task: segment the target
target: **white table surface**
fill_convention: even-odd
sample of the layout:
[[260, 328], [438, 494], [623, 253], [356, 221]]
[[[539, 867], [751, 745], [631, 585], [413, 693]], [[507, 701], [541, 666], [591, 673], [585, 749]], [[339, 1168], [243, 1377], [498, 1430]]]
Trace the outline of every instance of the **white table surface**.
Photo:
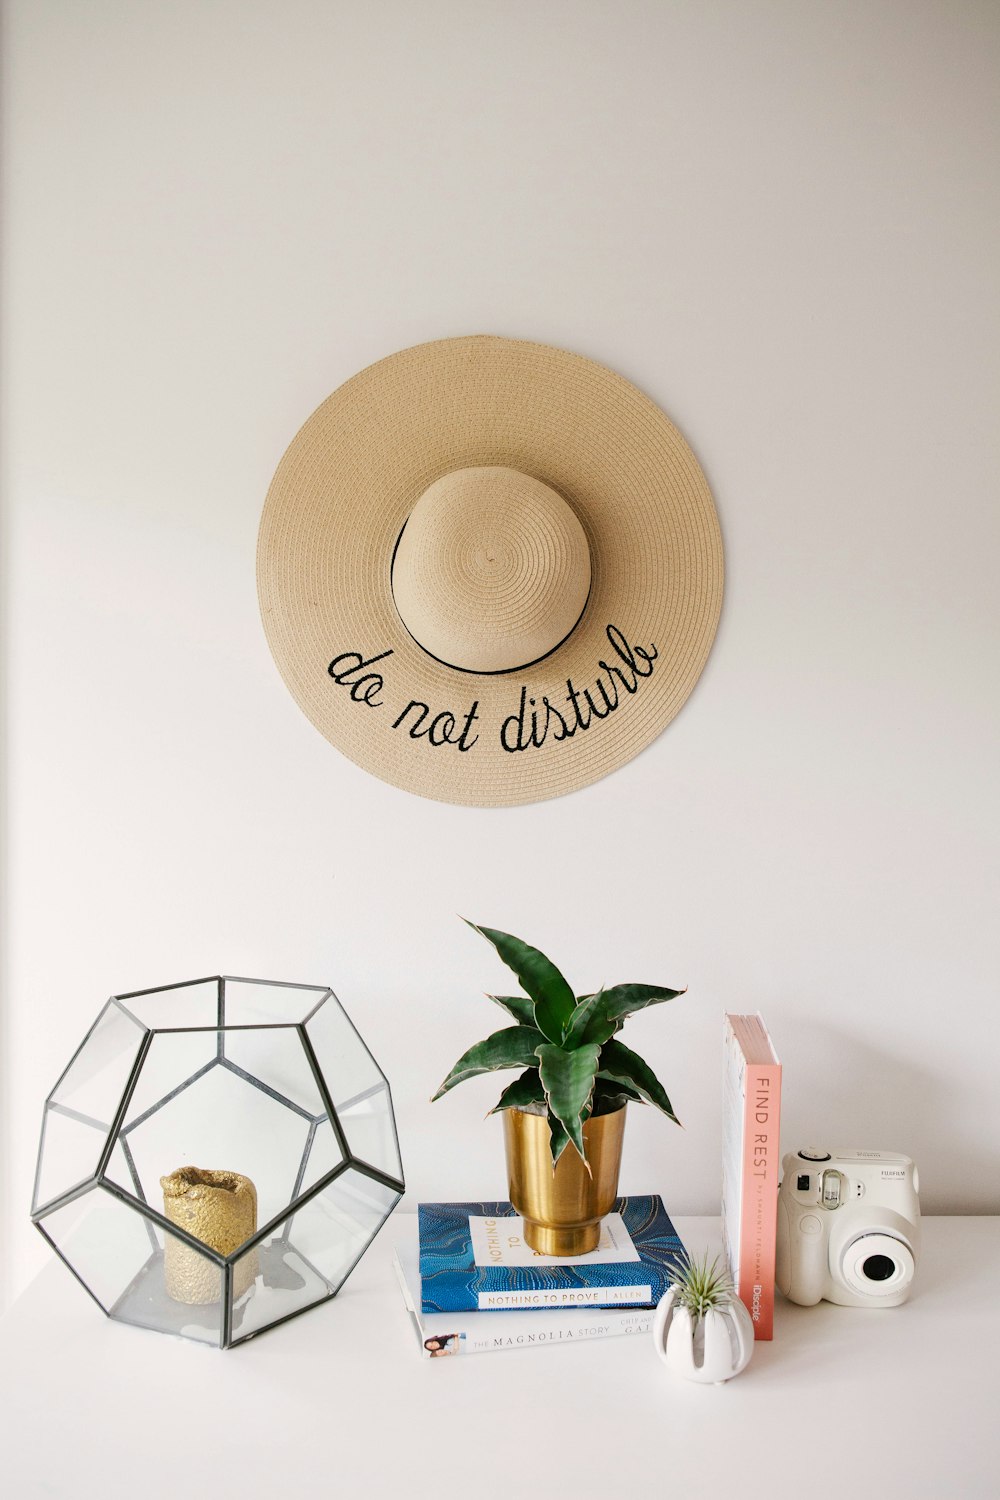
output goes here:
[[[820, 1497], [970, 1500], [1000, 1494], [1000, 1218], [925, 1218], [923, 1252], [912, 1299], [898, 1310], [802, 1309], [778, 1299], [774, 1342], [758, 1343], [748, 1371], [726, 1386], [701, 1387], [678, 1380], [659, 1362], [647, 1338], [615, 1338], [586, 1344], [431, 1360], [421, 1358], [389, 1264], [400, 1216], [386, 1227], [337, 1299], [226, 1353], [110, 1322], [54, 1260], [0, 1322], [0, 1490], [8, 1500], [140, 1497], [326, 1497], [463, 1496], [602, 1497]], [[718, 1244], [717, 1220], [678, 1218], [676, 1227], [691, 1251]]]

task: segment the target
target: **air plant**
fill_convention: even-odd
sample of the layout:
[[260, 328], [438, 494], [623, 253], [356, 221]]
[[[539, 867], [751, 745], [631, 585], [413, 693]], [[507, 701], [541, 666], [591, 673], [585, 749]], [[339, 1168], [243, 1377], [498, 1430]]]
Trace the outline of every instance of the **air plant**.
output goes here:
[[707, 1250], [699, 1262], [685, 1258], [671, 1276], [671, 1287], [675, 1292], [675, 1305], [686, 1308], [690, 1314], [693, 1322], [704, 1317], [708, 1311], [722, 1309], [729, 1305], [735, 1296], [735, 1290], [729, 1273], [725, 1266], [721, 1264], [717, 1255], [709, 1265]]

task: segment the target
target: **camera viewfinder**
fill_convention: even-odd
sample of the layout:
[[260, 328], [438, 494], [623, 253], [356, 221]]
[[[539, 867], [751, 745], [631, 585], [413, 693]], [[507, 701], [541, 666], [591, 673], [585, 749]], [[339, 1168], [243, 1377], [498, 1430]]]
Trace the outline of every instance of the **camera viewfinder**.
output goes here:
[[842, 1185], [842, 1178], [839, 1172], [833, 1169], [829, 1169], [822, 1174], [822, 1205], [828, 1209], [835, 1209], [840, 1206], [842, 1199], [841, 1189]]

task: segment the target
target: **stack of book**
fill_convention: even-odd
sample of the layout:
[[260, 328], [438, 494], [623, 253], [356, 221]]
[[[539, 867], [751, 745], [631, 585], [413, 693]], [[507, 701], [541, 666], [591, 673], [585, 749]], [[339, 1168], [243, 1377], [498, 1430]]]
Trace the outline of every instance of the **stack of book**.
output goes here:
[[419, 1205], [418, 1220], [395, 1245], [395, 1268], [421, 1351], [428, 1357], [587, 1341], [595, 1338], [648, 1332], [655, 1309], [685, 1251], [659, 1196], [621, 1197], [602, 1225], [598, 1249], [573, 1261], [540, 1255], [526, 1246], [522, 1223], [509, 1202], [433, 1203]]

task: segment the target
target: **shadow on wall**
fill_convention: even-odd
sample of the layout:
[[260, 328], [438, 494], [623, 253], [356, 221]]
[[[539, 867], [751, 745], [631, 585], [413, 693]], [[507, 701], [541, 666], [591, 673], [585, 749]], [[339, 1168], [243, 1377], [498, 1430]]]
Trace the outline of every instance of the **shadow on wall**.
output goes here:
[[962, 1086], [931, 1067], [923, 1067], [872, 1046], [849, 1032], [788, 1016], [775, 1025], [772, 1035], [782, 1039], [777, 1051], [783, 1066], [781, 1146], [783, 1154], [806, 1146], [870, 1148], [902, 1152], [914, 1158], [920, 1174], [921, 1206], [923, 1213], [994, 1214], [999, 1210], [993, 1187], [1000, 1179], [1000, 1148], [984, 1136], [971, 1137], [956, 1121], [968, 1110], [961, 1096]]

